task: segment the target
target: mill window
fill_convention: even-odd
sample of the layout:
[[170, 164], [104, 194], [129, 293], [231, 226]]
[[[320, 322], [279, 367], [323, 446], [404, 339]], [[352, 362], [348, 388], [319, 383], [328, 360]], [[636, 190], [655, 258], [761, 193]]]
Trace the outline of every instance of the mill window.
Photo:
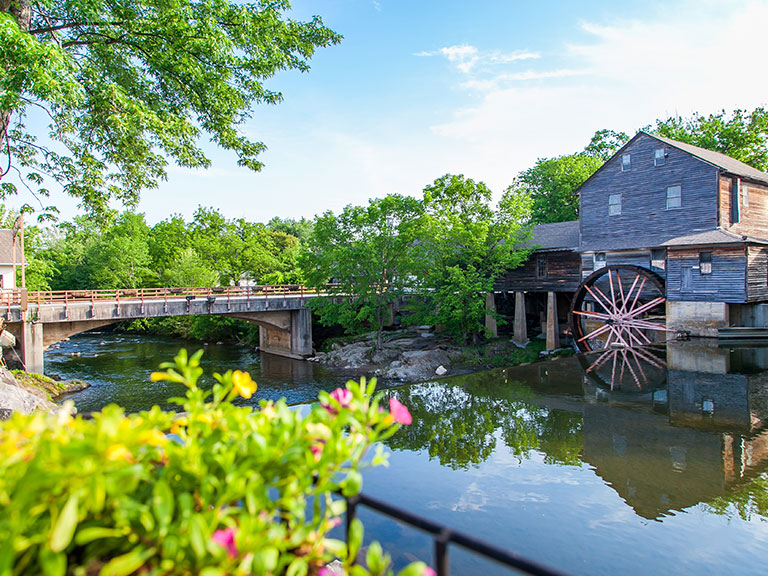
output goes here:
[[603, 253], [594, 253], [594, 264], [593, 269], [596, 270], [600, 269], [606, 266], [606, 255], [603, 251]]
[[621, 215], [622, 200], [622, 196], [620, 192], [615, 194], [609, 194], [609, 215]]
[[662, 166], [665, 164], [666, 154], [666, 150], [663, 148], [657, 148], [654, 153], [654, 166]]
[[712, 252], [699, 252], [699, 260], [700, 274], [712, 274]]
[[538, 255], [536, 263], [536, 272], [537, 278], [545, 278], [547, 274], [546, 263], [546, 257], [543, 255]]
[[624, 171], [629, 171], [631, 167], [631, 155], [629, 154], [623, 154], [621, 157], [621, 170]]
[[651, 268], [654, 270], [665, 271], [666, 250], [664, 249], [651, 249]]
[[681, 186], [679, 185], [668, 187], [666, 193], [666, 209], [673, 209], [681, 207]]

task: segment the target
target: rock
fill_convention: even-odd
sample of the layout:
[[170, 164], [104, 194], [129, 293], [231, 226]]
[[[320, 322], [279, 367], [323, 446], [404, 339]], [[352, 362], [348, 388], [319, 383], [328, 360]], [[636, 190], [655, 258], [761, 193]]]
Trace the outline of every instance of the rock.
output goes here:
[[52, 411], [57, 408], [55, 404], [49, 400], [46, 393], [41, 390], [33, 390], [20, 386], [11, 372], [4, 368], [0, 368], [0, 413], [6, 418], [13, 412], [29, 413], [39, 409], [47, 411]]
[[444, 366], [440, 365], [439, 365], [435, 371], [436, 376], [442, 376], [448, 373], [448, 371]]
[[422, 338], [433, 338], [435, 335], [433, 333], [427, 332], [423, 332], [425, 333], [421, 333], [420, 336]]

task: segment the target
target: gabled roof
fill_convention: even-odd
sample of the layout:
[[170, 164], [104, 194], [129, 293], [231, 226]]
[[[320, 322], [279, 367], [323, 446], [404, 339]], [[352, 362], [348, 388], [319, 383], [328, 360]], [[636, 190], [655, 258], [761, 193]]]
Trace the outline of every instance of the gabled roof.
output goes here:
[[532, 237], [529, 242], [529, 245], [537, 246], [536, 250], [561, 250], [574, 249], [578, 248], [580, 240], [579, 231], [579, 220], [573, 221], [542, 224], [534, 225]]
[[[0, 229], [0, 265], [9, 266], [13, 264], [13, 259], [12, 244], [13, 238], [11, 229]], [[20, 246], [17, 239], [16, 248], [16, 264], [21, 266], [22, 260], [22, 256]]]
[[734, 175], [768, 184], [768, 174], [765, 173], [747, 164], [721, 153], [705, 149], [700, 147], [644, 132], [640, 132], [672, 147], [676, 148], [724, 170]]
[[670, 239], [660, 245], [669, 247], [680, 246], [689, 246], [719, 244], [736, 244], [751, 243], [768, 244], [768, 241], [754, 237], [746, 236], [720, 229], [699, 232]]

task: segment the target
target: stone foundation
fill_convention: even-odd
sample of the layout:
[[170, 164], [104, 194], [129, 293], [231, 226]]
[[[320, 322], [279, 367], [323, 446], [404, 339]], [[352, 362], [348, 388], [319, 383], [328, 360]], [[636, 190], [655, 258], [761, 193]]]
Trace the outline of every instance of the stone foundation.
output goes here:
[[666, 305], [667, 327], [673, 330], [685, 331], [694, 336], [717, 337], [719, 328], [725, 328], [729, 326], [729, 304], [721, 302], [701, 302], [667, 301]]

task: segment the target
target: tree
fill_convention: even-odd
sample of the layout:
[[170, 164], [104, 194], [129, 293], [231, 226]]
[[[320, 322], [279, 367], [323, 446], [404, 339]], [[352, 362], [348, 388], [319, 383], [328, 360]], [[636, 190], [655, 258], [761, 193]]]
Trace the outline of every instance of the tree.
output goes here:
[[[11, 151], [12, 166], [25, 186], [37, 185], [37, 195], [47, 196], [44, 177], [49, 176], [90, 210], [104, 210], [110, 198], [135, 203], [141, 190], [155, 187], [165, 177], [168, 157], [185, 167], [207, 167], [210, 163], [196, 142], [204, 132], [218, 145], [237, 154], [239, 165], [258, 171], [262, 164], [256, 159], [265, 146], [242, 135], [236, 127], [246, 120], [253, 103], [278, 103], [283, 95], [266, 87], [263, 82], [282, 69], [306, 70], [315, 49], [340, 42], [340, 36], [324, 26], [319, 16], [305, 22], [288, 18], [289, 0], [257, 0], [243, 5], [230, 0], [215, 2], [196, 0], [158, 3], [152, 0], [124, 0], [116, 3], [103, 0], [0, 0], [0, 149]], [[50, 140], [38, 139], [26, 123], [34, 112], [49, 123]], [[4, 196], [18, 192], [14, 184], [5, 180], [0, 186]]]
[[495, 280], [507, 269], [516, 267], [526, 259], [529, 251], [518, 247], [529, 235], [528, 227], [524, 223], [528, 217], [528, 201], [525, 195], [507, 194], [496, 212], [491, 207], [491, 192], [482, 182], [478, 183], [461, 175], [447, 174], [424, 189], [424, 215], [416, 248], [421, 266], [417, 273], [423, 303], [416, 318], [425, 323], [442, 324], [458, 340], [466, 342], [470, 339], [476, 340], [483, 331], [482, 319], [485, 312], [485, 295], [493, 290]]
[[162, 275], [163, 285], [171, 287], [207, 287], [216, 286], [218, 282], [218, 273], [207, 267], [198, 254], [191, 248], [186, 248], [180, 252], [167, 268], [163, 271]]
[[678, 116], [670, 117], [665, 120], [657, 120], [655, 127], [646, 129], [657, 135], [722, 153], [748, 164], [762, 171], [768, 170], [768, 111], [761, 107], [749, 112], [740, 108], [729, 114], [724, 110], [718, 113], [707, 116], [696, 114], [688, 118]]
[[148, 241], [150, 230], [144, 219], [144, 215], [124, 211], [118, 218], [114, 226], [110, 227], [99, 239], [88, 245], [85, 252], [90, 288], [99, 289], [139, 288], [157, 283], [157, 276], [149, 267], [151, 260], [149, 254]]
[[339, 323], [349, 332], [359, 331], [362, 326], [372, 326], [376, 331], [376, 346], [379, 351], [382, 346], [382, 333], [388, 306], [400, 298], [411, 282], [414, 269], [413, 245], [422, 212], [420, 202], [414, 198], [393, 194], [380, 199], [370, 200], [368, 206], [347, 206], [338, 217], [329, 211], [315, 219], [314, 228], [300, 262], [305, 277], [310, 286], [326, 289], [331, 293], [327, 298], [314, 299], [311, 304], [318, 314], [321, 322], [327, 325]]

